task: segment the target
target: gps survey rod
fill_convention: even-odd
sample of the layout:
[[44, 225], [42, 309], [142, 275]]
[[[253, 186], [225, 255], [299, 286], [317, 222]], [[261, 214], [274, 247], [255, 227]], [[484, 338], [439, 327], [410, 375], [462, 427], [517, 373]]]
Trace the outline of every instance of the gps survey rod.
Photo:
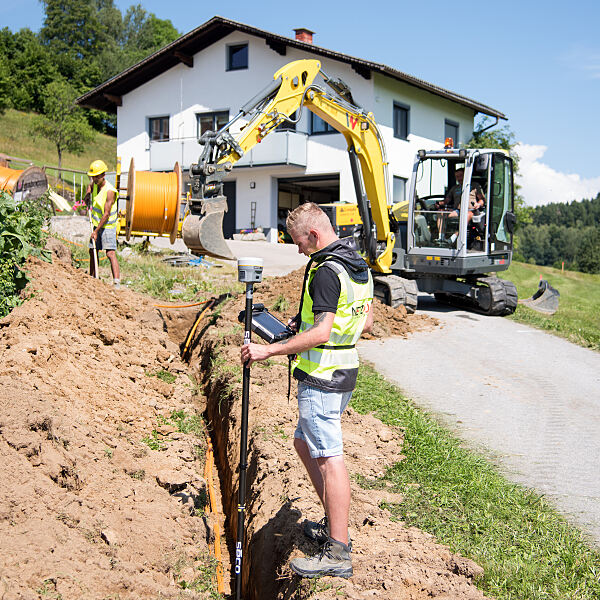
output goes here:
[[[242, 573], [244, 542], [245, 508], [247, 457], [248, 415], [249, 403], [250, 367], [247, 361], [243, 367], [242, 409], [239, 474], [237, 536], [235, 562], [236, 594], [236, 600], [241, 600], [242, 582]], [[259, 258], [239, 258], [238, 263], [238, 277], [239, 281], [246, 284], [246, 299], [244, 324], [245, 328], [244, 335], [244, 345], [250, 344], [252, 329], [253, 287], [254, 283], [260, 283], [262, 279], [263, 261]]]

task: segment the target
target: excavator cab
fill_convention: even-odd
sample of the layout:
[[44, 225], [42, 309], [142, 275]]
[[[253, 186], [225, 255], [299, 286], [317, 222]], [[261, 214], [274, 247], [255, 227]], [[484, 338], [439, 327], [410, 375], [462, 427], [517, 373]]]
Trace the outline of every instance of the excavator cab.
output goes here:
[[415, 160], [409, 196], [409, 216], [407, 226], [406, 255], [407, 273], [413, 273], [420, 291], [434, 294], [438, 300], [469, 306], [489, 315], [509, 314], [516, 308], [517, 300], [516, 288], [511, 282], [485, 275], [508, 269], [512, 256], [513, 232], [515, 223], [513, 173], [512, 159], [501, 149], [447, 149], [436, 151], [419, 150]]

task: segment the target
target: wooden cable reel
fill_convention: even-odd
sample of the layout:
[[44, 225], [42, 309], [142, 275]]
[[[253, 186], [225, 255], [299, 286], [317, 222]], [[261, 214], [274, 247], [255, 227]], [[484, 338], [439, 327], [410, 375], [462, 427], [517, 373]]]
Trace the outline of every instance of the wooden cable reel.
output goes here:
[[6, 166], [0, 166], [0, 191], [4, 191], [12, 195], [19, 193], [23, 194], [21, 200], [29, 197], [36, 199], [42, 196], [48, 190], [48, 183], [46, 174], [41, 168], [33, 166], [20, 170], [11, 169]]
[[171, 245], [175, 242], [178, 232], [182, 185], [182, 173], [178, 162], [176, 162], [172, 173], [144, 171], [135, 172], [134, 160], [132, 157], [128, 173], [126, 214], [126, 238], [128, 242], [131, 236], [141, 233], [149, 233], [161, 235], [169, 232]]

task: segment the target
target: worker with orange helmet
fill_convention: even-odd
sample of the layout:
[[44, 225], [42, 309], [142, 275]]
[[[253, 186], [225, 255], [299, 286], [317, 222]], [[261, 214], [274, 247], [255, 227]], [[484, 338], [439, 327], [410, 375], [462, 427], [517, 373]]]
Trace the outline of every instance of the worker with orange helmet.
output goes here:
[[120, 287], [120, 268], [116, 257], [117, 239], [117, 198], [118, 194], [116, 188], [106, 180], [105, 175], [109, 169], [103, 160], [94, 160], [90, 165], [87, 175], [91, 178], [84, 200], [91, 209], [92, 230], [89, 247], [90, 257], [90, 275], [96, 277], [95, 271], [98, 260], [98, 251], [104, 250], [110, 262], [115, 287]]

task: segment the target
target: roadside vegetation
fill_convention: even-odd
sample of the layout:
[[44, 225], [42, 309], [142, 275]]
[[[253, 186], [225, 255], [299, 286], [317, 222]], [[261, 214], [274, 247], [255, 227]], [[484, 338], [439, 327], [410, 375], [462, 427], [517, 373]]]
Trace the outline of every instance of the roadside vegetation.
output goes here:
[[45, 244], [46, 238], [43, 227], [49, 214], [45, 207], [45, 202], [34, 202], [26, 201], [18, 203], [9, 195], [0, 191], [0, 318], [4, 317], [14, 308], [23, 302], [23, 292], [29, 280], [23, 268], [25, 262], [29, 255], [35, 255], [49, 261], [49, 253], [43, 249]]
[[544, 267], [524, 263], [512, 262], [510, 268], [499, 276], [510, 280], [517, 286], [519, 298], [523, 299], [532, 296], [538, 288], [540, 275], [560, 292], [559, 310], [553, 315], [545, 315], [520, 304], [511, 319], [551, 332], [581, 346], [600, 351], [600, 331], [598, 314], [600, 314], [600, 275], [582, 273], [575, 271], [563, 271], [550, 267]]
[[463, 443], [408, 400], [369, 365], [360, 367], [358, 383], [351, 404], [361, 414], [371, 412], [386, 424], [402, 428], [405, 436], [403, 450], [407, 458], [392, 467], [379, 479], [359, 481], [365, 487], [383, 488], [402, 493], [403, 503], [386, 505], [394, 517], [410, 526], [418, 527], [430, 533], [453, 550], [477, 562], [486, 572], [476, 584], [487, 594], [501, 600], [595, 600], [600, 597], [600, 552], [588, 545], [582, 533], [572, 527], [540, 495], [505, 480], [486, 458], [466, 449]]
[[[174, 251], [151, 249], [144, 243], [130, 245], [119, 245], [117, 252], [121, 274], [121, 283], [134, 291], [162, 300], [188, 302], [202, 301], [227, 292], [242, 292], [242, 286], [237, 281], [235, 267], [212, 259], [198, 266], [175, 267], [162, 260], [175, 255]], [[89, 270], [89, 255], [87, 247], [71, 245], [73, 264], [84, 270]], [[99, 266], [100, 278], [110, 281], [112, 277], [109, 264], [102, 251]], [[218, 277], [214, 276], [214, 271], [218, 271]]]

